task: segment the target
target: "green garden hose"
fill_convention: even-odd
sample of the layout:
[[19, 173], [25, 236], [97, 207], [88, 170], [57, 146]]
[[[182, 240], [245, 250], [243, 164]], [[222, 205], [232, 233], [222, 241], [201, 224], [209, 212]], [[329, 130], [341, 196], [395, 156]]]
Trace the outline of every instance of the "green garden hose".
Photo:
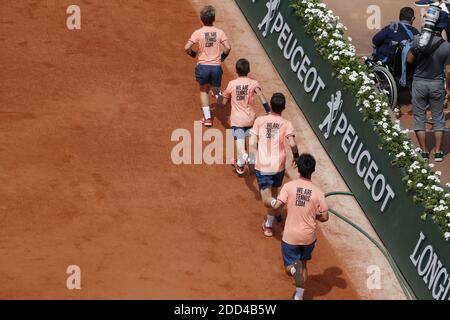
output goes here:
[[[363, 229], [349, 219], [339, 213], [333, 209], [329, 209], [329, 212], [333, 214], [350, 225], [361, 233], [377, 247], [382, 253], [384, 255], [391, 266], [394, 272], [394, 273], [398, 280], [407, 299], [410, 300], [416, 299], [416, 298], [412, 290], [406, 280], [403, 276], [397, 265], [388, 251], [377, 241], [371, 236]], [[342, 192], [331, 192], [326, 194], [325, 197], [328, 197], [337, 195], [341, 195], [350, 196], [354, 197], [354, 194], [349, 192]]]

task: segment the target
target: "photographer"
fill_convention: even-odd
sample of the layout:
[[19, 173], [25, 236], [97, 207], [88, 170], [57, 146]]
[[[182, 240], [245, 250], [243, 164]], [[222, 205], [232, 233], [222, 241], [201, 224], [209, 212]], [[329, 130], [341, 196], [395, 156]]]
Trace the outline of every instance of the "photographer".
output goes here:
[[416, 36], [407, 57], [408, 63], [414, 63], [415, 67], [413, 79], [412, 92], [412, 99], [414, 119], [414, 129], [422, 151], [422, 156], [427, 159], [429, 158], [429, 152], [426, 145], [426, 135], [425, 128], [427, 107], [431, 110], [433, 122], [433, 129], [436, 141], [434, 158], [437, 163], [443, 160], [442, 142], [445, 125], [444, 106], [446, 98], [444, 79], [447, 85], [447, 97], [450, 97], [450, 44], [443, 39], [441, 35], [442, 31], [447, 28], [449, 21], [448, 14], [441, 10], [433, 10], [437, 7], [428, 10], [425, 24], [421, 34]]

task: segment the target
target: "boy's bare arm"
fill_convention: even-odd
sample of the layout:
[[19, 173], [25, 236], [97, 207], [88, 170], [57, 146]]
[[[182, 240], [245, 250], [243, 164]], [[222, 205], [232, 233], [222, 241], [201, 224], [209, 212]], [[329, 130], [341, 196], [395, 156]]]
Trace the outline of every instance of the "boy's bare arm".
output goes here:
[[231, 46], [228, 40], [226, 40], [222, 43], [224, 48], [223, 52], [227, 54], [227, 55], [229, 54], [231, 50]]
[[228, 98], [223, 97], [222, 101], [219, 106], [222, 107], [224, 107], [226, 104], [227, 106], [227, 104], [229, 100]]
[[231, 46], [228, 40], [224, 40], [222, 44], [224, 48], [221, 56], [221, 60], [223, 63], [228, 56], [231, 50]]
[[267, 114], [268, 113], [271, 111], [268, 101], [267, 103], [267, 100], [262, 92], [261, 88], [259, 87], [258, 86], [255, 90], [255, 92], [257, 95]]
[[276, 202], [274, 202], [274, 206], [272, 206], [275, 211], [277, 214], [281, 214], [284, 210], [285, 206], [285, 204], [279, 200], [276, 200]]
[[297, 167], [297, 160], [299, 157], [299, 153], [297, 145], [296, 146], [295, 136], [290, 136], [286, 139], [288, 139], [289, 146], [290, 145], [293, 156], [292, 165], [294, 168]]
[[195, 58], [197, 54], [197, 52], [195, 52], [192, 48], [194, 44], [192, 41], [187, 41], [187, 42], [184, 49], [185, 49], [185, 52], [192, 57]]
[[329, 220], [329, 215], [328, 211], [324, 211], [326, 212], [321, 213], [316, 216], [316, 219], [321, 222], [325, 222]]

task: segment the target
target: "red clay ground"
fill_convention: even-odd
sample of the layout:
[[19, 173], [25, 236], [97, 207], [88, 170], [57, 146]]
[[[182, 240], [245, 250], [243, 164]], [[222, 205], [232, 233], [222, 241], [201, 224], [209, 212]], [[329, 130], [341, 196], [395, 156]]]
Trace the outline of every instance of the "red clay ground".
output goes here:
[[[0, 82], [0, 250], [0, 298], [13, 299], [125, 298], [152, 299], [164, 298], [221, 299], [290, 299], [292, 291], [291, 281], [283, 272], [278, 239], [264, 239], [259, 228], [264, 211], [255, 195], [242, 180], [235, 177], [229, 166], [175, 166], [171, 161], [171, 133], [176, 128], [192, 129], [200, 114], [193, 75], [194, 62], [181, 50], [191, 31], [199, 26], [197, 14], [188, 1], [78, 1], [82, 11], [82, 31], [70, 31], [65, 28], [66, 10], [71, 1], [10, 1], [3, 1], [0, 13], [0, 64], [2, 71]], [[358, 298], [346, 271], [320, 234], [306, 294], [307, 299], [343, 299]], [[66, 290], [66, 267], [72, 264], [80, 265], [82, 274], [82, 291]], [[229, 70], [225, 70], [225, 82], [232, 76]], [[223, 130], [223, 126], [217, 121], [215, 126]]]

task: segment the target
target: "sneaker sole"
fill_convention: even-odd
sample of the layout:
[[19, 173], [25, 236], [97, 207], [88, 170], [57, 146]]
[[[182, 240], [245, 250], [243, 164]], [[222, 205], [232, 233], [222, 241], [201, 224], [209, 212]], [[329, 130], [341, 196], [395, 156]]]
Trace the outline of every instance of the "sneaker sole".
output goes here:
[[242, 175], [243, 175], [245, 171], [245, 167], [241, 167], [237, 164], [236, 160], [234, 160], [233, 165], [234, 168], [237, 174], [241, 176]]
[[262, 227], [263, 233], [265, 237], [273, 237], [273, 232], [270, 233], [270, 235], [265, 233], [267, 232], [266, 231], [265, 222], [263, 222]]
[[206, 123], [202, 121], [201, 123], [206, 127], [211, 127], [214, 125], [211, 123]]

